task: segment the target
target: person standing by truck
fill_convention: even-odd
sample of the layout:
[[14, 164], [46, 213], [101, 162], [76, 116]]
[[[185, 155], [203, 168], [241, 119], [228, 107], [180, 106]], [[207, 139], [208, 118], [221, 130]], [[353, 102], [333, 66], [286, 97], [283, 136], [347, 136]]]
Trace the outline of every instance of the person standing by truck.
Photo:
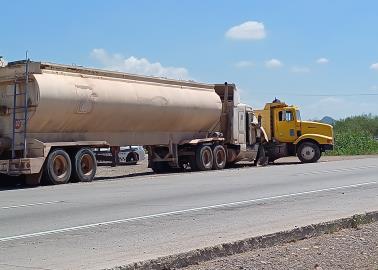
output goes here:
[[112, 156], [112, 162], [111, 166], [114, 167], [116, 167], [119, 163], [119, 158], [120, 146], [111, 146], [110, 148]]

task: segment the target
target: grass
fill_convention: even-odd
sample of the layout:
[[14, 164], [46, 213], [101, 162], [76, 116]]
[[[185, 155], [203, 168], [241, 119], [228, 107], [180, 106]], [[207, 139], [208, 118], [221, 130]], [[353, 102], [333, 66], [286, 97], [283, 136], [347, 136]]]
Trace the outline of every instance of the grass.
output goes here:
[[375, 139], [378, 135], [378, 116], [374, 117], [370, 115], [363, 115], [359, 116], [349, 117], [348, 118], [337, 121], [334, 126], [335, 141], [335, 145], [334, 150], [327, 153], [327, 155], [359, 155], [378, 154], [378, 141]]

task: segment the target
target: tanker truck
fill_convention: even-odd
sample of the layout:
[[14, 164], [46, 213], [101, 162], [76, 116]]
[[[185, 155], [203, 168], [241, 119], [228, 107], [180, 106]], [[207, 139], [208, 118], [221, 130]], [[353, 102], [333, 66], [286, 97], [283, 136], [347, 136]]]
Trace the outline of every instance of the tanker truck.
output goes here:
[[251, 107], [240, 103], [237, 89], [234, 84], [208, 84], [186, 81], [135, 75], [125, 73], [73, 66], [23, 60], [9, 63], [6, 67], [0, 68], [0, 175], [20, 176], [25, 178], [27, 184], [38, 185], [41, 179], [51, 184], [60, 184], [79, 181], [92, 181], [96, 173], [97, 164], [92, 149], [111, 146], [134, 145], [144, 145], [148, 150], [149, 167], [155, 172], [160, 173], [179, 168], [197, 170], [223, 169], [227, 165], [243, 160], [256, 162], [265, 158], [263, 144], [267, 139], [265, 133], [259, 125]]

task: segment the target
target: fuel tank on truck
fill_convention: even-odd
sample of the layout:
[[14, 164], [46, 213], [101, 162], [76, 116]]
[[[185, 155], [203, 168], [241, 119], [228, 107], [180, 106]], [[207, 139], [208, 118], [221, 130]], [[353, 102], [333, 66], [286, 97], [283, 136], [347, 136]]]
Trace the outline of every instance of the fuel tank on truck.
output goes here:
[[[213, 85], [191, 82], [133, 75], [119, 72], [115, 72], [46, 63], [29, 62], [30, 80], [28, 84], [28, 106], [27, 137], [37, 139], [44, 142], [84, 141], [103, 140], [112, 145], [150, 145], [174, 143], [178, 143], [183, 140], [206, 137], [208, 133], [219, 122], [222, 106], [220, 98], [216, 93]], [[0, 69], [0, 93], [1, 97], [0, 106], [0, 137], [11, 138], [13, 122], [12, 117], [14, 81], [18, 77], [17, 92], [25, 91], [25, 84], [22, 80], [25, 64], [21, 62]], [[16, 123], [16, 128], [22, 129], [23, 122]], [[23, 102], [21, 94], [17, 106], [22, 106]]]

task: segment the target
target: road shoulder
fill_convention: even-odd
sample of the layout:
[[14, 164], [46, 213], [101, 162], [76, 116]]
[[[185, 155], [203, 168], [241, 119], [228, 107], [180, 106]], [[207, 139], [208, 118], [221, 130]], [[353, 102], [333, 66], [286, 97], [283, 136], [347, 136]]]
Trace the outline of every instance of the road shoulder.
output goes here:
[[[377, 262], [378, 254], [378, 211], [351, 216], [350, 217], [327, 222], [300, 227], [289, 231], [285, 231], [223, 244], [174, 255], [112, 268], [116, 270], [153, 269], [172, 269], [188, 267], [185, 270], [205, 269], [313, 269], [325, 267], [325, 269], [365, 269], [367, 264], [369, 268], [378, 266]], [[347, 245], [351, 248], [344, 249]], [[341, 239], [343, 243], [337, 243]], [[305, 255], [300, 258], [299, 254]], [[352, 248], [356, 245], [356, 249]], [[281, 256], [277, 256], [281, 252]]]

